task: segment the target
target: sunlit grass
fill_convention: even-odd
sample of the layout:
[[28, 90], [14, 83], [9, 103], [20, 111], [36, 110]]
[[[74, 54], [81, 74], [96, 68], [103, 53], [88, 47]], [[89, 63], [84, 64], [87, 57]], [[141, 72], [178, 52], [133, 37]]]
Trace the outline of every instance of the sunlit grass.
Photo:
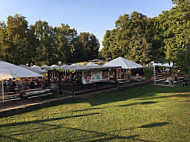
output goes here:
[[190, 104], [189, 100], [190, 96], [190, 87], [177, 87], [173, 88], [146, 85], [142, 86], [96, 95], [86, 99], [78, 100], [65, 104], [46, 108], [13, 116], [2, 118], [0, 120], [0, 141], [68, 141], [186, 141], [190, 140]]

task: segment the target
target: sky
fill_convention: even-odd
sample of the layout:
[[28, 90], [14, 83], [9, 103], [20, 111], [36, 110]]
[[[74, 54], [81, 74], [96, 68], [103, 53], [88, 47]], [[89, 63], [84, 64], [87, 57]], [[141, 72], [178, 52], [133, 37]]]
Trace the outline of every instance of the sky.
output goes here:
[[49, 25], [56, 26], [60, 26], [61, 23], [68, 24], [71, 28], [75, 28], [79, 34], [81, 32], [86, 32], [93, 33], [98, 39], [100, 43], [102, 49], [102, 43], [104, 35], [106, 30], [111, 30], [115, 28], [115, 21], [121, 16], [125, 14], [130, 14], [134, 11], [139, 12], [149, 17], [153, 17], [157, 16], [162, 13], [163, 10], [170, 10], [173, 5], [171, 0], [0, 0], [0, 21], [7, 21], [7, 16], [14, 16], [16, 13], [26, 17], [26, 19], [29, 23], [29, 25], [35, 24], [37, 20], [47, 21]]

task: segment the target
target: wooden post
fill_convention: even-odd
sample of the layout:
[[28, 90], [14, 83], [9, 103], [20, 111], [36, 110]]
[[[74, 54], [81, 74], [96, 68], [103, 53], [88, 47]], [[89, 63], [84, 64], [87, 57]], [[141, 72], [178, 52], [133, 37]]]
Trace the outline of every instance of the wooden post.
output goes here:
[[48, 70], [48, 86], [50, 89], [50, 70]]
[[59, 75], [59, 93], [61, 94], [62, 93], [61, 88], [61, 73], [62, 72], [58, 71]]
[[72, 83], [71, 81], [72, 87], [72, 95], [74, 96], [75, 95], [74, 92], [74, 85], [73, 78], [73, 74], [71, 74], [71, 79]]
[[118, 86], [117, 77], [117, 68], [114, 68], [115, 76], [115, 85]]
[[154, 75], [154, 85], [156, 85], [156, 76], [155, 65], [153, 65]]
[[2, 80], [2, 92], [3, 102], [4, 104], [4, 80]]

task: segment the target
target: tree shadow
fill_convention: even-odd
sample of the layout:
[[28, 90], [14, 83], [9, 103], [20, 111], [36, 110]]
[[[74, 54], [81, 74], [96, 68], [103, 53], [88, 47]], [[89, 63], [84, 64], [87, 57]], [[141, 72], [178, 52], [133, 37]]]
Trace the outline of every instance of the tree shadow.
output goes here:
[[[8, 141], [6, 142], [10, 141], [21, 142], [23, 142], [23, 140], [21, 140], [14, 138], [13, 137], [0, 134], [0, 142], [1, 140], [3, 141], [1, 142], [5, 141], [3, 142]], [[5, 139], [3, 140], [1, 139]]]
[[124, 107], [128, 106], [139, 105], [137, 104], [141, 105], [145, 105], [157, 103], [156, 101], [149, 101], [145, 102], [134, 103], [123, 105], [118, 105], [118, 107]]
[[[151, 100], [155, 99], [168, 98], [172, 98], [176, 97], [183, 98], [190, 98], [190, 93], [188, 94], [179, 94], [173, 95], [161, 96], [157, 97], [143, 98], [137, 100]], [[180, 93], [181, 93], [181, 92], [180, 91]]]
[[[190, 86], [182, 87], [170, 87], [160, 86], [156, 86], [149, 84], [145, 84], [147, 85], [135, 86], [131, 88], [121, 89], [117, 91], [104, 93], [94, 95], [88, 98], [84, 98], [76, 100], [71, 99], [64, 103], [65, 104], [71, 104], [87, 102], [92, 106], [95, 106], [105, 104], [112, 102], [122, 101], [130, 99], [145, 100], [170, 97], [168, 96], [164, 96], [156, 97], [155, 95], [158, 93], [162, 93], [185, 92], [189, 91]], [[3, 113], [0, 117], [6, 117], [11, 116], [16, 114], [20, 114], [36, 110], [39, 110], [45, 107], [47, 108], [49, 107], [61, 105], [63, 104], [62, 100], [57, 102], [45, 105], [40, 105], [37, 107], [31, 107], [14, 111], [12, 112]], [[87, 111], [91, 109], [87, 109], [85, 110], [76, 110], [76, 112], [79, 111]], [[178, 95], [181, 97], [182, 97], [182, 95]], [[130, 105], [134, 105], [136, 104], [132, 104]], [[99, 108], [95, 108], [93, 109], [97, 109]]]
[[51, 121], [60, 120], [72, 118], [79, 117], [89, 116], [99, 114], [101, 113], [90, 113], [88, 114], [76, 115], [72, 116], [68, 116], [55, 118], [47, 119], [38, 120], [30, 121], [23, 122], [11, 123], [0, 125], [0, 128], [10, 126], [27, 125], [26, 124], [38, 123]]
[[79, 112], [86, 111], [95, 110], [99, 110], [103, 108], [89, 108], [87, 109], [77, 110], [71, 111], [74, 112]]
[[148, 128], [157, 127], [164, 126], [170, 124], [167, 122], [161, 122], [157, 123], [154, 123], [143, 125], [137, 128]]
[[[108, 92], [95, 95], [92, 96], [88, 98], [76, 100], [74, 102], [70, 102], [71, 104], [76, 103], [86, 102], [90, 103], [91, 106], [95, 106], [105, 104], [107, 103], [121, 101], [131, 99], [146, 100], [156, 97], [155, 95], [159, 93], [165, 93], [188, 92], [190, 87], [189, 86], [183, 87], [175, 87], [157, 86], [149, 84], [145, 85], [137, 86], [131, 88], [121, 89], [117, 91], [112, 92]], [[147, 99], [146, 97], [151, 97]]]

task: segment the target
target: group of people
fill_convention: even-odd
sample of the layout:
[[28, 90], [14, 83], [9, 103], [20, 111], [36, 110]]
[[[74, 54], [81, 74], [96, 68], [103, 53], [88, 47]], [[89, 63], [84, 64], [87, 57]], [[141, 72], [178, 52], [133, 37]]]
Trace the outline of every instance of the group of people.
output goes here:
[[178, 76], [171, 76], [173, 75], [167, 77], [165, 82], [169, 84], [169, 85], [173, 85], [178, 82], [182, 84], [183, 86], [187, 86], [187, 79], [185, 78], [184, 77], [179, 80], [177, 77]]
[[4, 90], [7, 91], [15, 91], [25, 89], [33, 89], [42, 87], [42, 88], [44, 87], [45, 89], [48, 85], [47, 81], [41, 78], [37, 78], [33, 79], [34, 78], [30, 78], [28, 79], [17, 79], [19, 80], [13, 79], [5, 80], [4, 83]]

